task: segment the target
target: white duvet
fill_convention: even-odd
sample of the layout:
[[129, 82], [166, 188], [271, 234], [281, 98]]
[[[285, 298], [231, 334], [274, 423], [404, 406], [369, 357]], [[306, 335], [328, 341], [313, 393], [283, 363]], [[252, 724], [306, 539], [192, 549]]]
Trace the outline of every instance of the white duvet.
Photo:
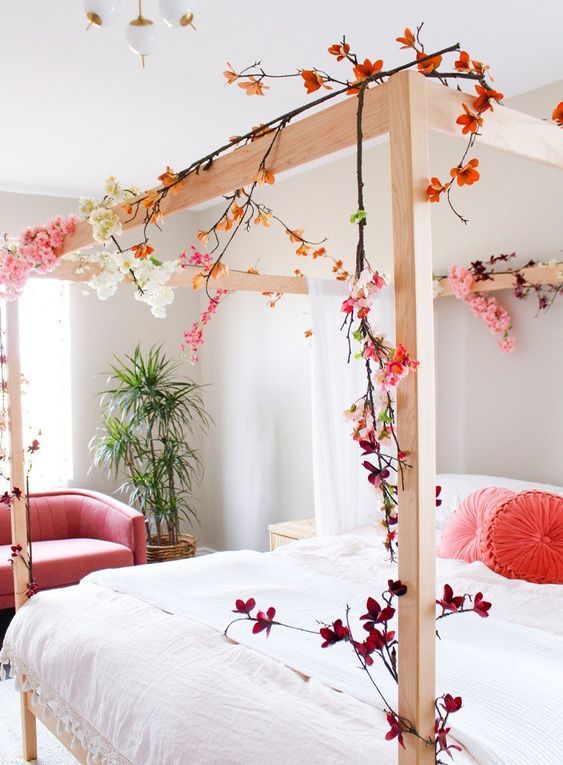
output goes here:
[[[279, 620], [310, 628], [343, 615], [346, 603], [360, 616], [368, 594], [377, 596], [395, 573], [374, 533], [360, 532], [346, 536], [302, 541], [267, 554], [244, 551], [206, 556], [195, 560], [97, 572], [75, 587], [38, 594], [18, 613], [6, 636], [3, 655], [49, 708], [104, 765], [229, 765], [388, 764], [396, 762], [396, 743], [383, 740], [387, 727], [381, 704], [347, 645], [321, 649], [319, 637], [274, 627], [269, 638], [251, 634], [251, 624], [235, 624], [229, 641], [221, 634], [230, 619], [235, 598], [254, 596], [262, 609], [274, 604]], [[469, 613], [439, 622], [437, 693], [448, 692], [463, 696], [464, 707], [452, 718], [453, 732], [465, 750], [454, 759], [460, 765], [561, 765], [563, 761], [563, 598], [559, 587], [506, 580], [478, 563], [438, 560], [437, 590], [446, 580], [459, 592], [483, 591], [494, 607], [488, 620]], [[373, 669], [384, 693], [393, 700], [394, 684], [377, 662]]]

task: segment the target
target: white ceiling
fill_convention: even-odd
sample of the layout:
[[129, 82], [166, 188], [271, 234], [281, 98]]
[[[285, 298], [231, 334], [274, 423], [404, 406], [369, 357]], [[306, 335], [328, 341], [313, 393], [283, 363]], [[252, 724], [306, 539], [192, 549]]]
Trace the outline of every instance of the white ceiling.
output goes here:
[[[563, 78], [560, 36], [563, 25], [563, 3], [559, 0], [526, 3], [522, 0], [491, 0], [480, 4], [411, 0], [391, 3], [376, 0], [355, 4], [332, 0], [279, 0], [191, 0], [198, 31], [167, 28], [159, 21], [160, 46], [142, 71], [139, 59], [129, 51], [124, 39], [126, 23], [135, 15], [136, 0], [122, 0], [122, 17], [112, 28], [86, 31], [81, 0], [0, 0], [0, 74], [3, 114], [0, 123], [0, 189], [72, 196], [98, 191], [106, 175], [115, 174], [123, 181], [149, 187], [167, 163], [178, 170], [235, 134], [277, 115], [308, 98], [299, 80], [278, 81], [265, 97], [247, 97], [237, 86], [225, 87], [222, 72], [227, 59], [240, 69], [260, 58], [268, 71], [281, 72], [312, 66], [331, 68], [339, 66], [325, 50], [343, 34], [361, 55], [384, 59], [387, 67], [409, 60], [394, 41], [406, 25], [413, 27], [424, 17], [427, 49], [437, 49], [458, 41], [476, 58], [491, 64], [496, 86], [509, 97]], [[144, 0], [145, 15], [157, 20], [157, 0]]]

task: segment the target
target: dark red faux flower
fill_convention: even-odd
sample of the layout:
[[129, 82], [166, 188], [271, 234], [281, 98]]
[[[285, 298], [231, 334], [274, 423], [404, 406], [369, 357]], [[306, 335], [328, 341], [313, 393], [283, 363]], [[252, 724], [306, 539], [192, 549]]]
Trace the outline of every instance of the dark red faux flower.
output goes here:
[[322, 627], [320, 630], [320, 634], [324, 641], [322, 644], [323, 648], [348, 639], [349, 635], [349, 631], [347, 627], [343, 625], [342, 619], [339, 619], [333, 622], [332, 627]]
[[443, 707], [447, 713], [453, 713], [457, 711], [461, 708], [462, 704], [462, 699], [460, 696], [454, 697], [448, 693], [443, 696]]
[[435, 491], [436, 503], [436, 507], [440, 507], [442, 503], [442, 499], [439, 498], [441, 494], [442, 488], [441, 486], [437, 485], [436, 484]]
[[362, 455], [363, 456], [370, 454], [377, 453], [380, 451], [380, 445], [375, 439], [372, 434], [368, 440], [363, 440], [359, 441], [359, 447], [363, 450]]
[[16, 544], [18, 545], [12, 545], [11, 548], [11, 558], [15, 558], [22, 554], [22, 548], [21, 544]]
[[400, 580], [393, 581], [392, 579], [388, 579], [388, 591], [397, 597], [401, 597], [407, 593], [407, 586], [403, 584]]
[[235, 603], [235, 608], [232, 613], [237, 613], [249, 615], [254, 609], [256, 605], [256, 602], [254, 598], [249, 598], [246, 602], [242, 599], [237, 599]]
[[395, 609], [391, 606], [387, 606], [382, 609], [378, 602], [374, 598], [369, 597], [366, 603], [367, 613], [361, 616], [359, 620], [367, 622], [363, 626], [367, 631], [371, 631], [373, 629], [375, 624], [385, 623], [393, 617], [395, 613]]
[[388, 469], [380, 469], [368, 461], [364, 461], [362, 464], [365, 469], [369, 471], [368, 480], [374, 487], [378, 488], [381, 484], [383, 480], [389, 477], [390, 473]]
[[370, 632], [368, 637], [365, 642], [370, 650], [370, 654], [374, 651], [381, 651], [385, 645], [391, 643], [395, 636], [395, 631], [380, 631], [379, 629], [373, 628]]
[[28, 599], [34, 596], [39, 590], [38, 584], [37, 583], [35, 579], [32, 579], [28, 584], [26, 590], [26, 596]]
[[373, 666], [373, 660], [371, 655], [376, 649], [374, 644], [368, 642], [368, 638], [362, 642], [354, 641], [354, 646], [359, 656], [363, 658], [367, 666]]
[[253, 627], [253, 634], [257, 634], [266, 629], [266, 636], [269, 637], [276, 611], [275, 607], [269, 607], [265, 613], [261, 611], [258, 612], [256, 618], [256, 622]]
[[441, 606], [444, 610], [448, 611], [455, 612], [463, 606], [464, 600], [464, 596], [454, 596], [452, 588], [449, 584], [445, 584], [442, 600], [436, 600], [436, 603]]
[[27, 452], [32, 454], [38, 451], [40, 447], [40, 443], [37, 439], [33, 439], [32, 443], [27, 448]]
[[11, 501], [12, 499], [10, 494], [9, 494], [6, 490], [0, 498], [0, 503], [3, 504], [7, 505], [8, 507], [11, 505]]
[[491, 603], [483, 600], [483, 596], [481, 592], [479, 592], [474, 596], [473, 610], [480, 616], [484, 618], [489, 616], [488, 610], [489, 611], [491, 607]]
[[391, 740], [397, 738], [398, 742], [403, 748], [405, 747], [403, 735], [403, 728], [402, 724], [395, 714], [388, 712], [387, 715], [387, 721], [390, 727], [390, 728], [385, 737], [386, 740]]

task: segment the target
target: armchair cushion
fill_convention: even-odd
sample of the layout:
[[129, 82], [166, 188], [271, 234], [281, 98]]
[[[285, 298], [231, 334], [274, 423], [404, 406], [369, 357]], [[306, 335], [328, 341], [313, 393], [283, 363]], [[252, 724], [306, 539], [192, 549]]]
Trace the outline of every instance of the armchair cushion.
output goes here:
[[[75, 584], [88, 574], [96, 570], [133, 565], [133, 553], [129, 548], [113, 542], [88, 538], [37, 541], [33, 545], [33, 569], [34, 575], [41, 589], [47, 589]], [[8, 561], [10, 554], [10, 545], [0, 546], [0, 608], [13, 605], [13, 582], [11, 566]]]

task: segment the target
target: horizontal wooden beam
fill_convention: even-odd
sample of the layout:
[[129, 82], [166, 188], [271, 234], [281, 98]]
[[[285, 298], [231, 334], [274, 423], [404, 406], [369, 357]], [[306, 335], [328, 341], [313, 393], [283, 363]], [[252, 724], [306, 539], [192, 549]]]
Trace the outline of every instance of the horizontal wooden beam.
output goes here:
[[[563, 169], [563, 131], [550, 121], [544, 121], [501, 105], [494, 106], [494, 112], [488, 111], [484, 115], [484, 123], [477, 141], [476, 152], [480, 146], [486, 146], [541, 163]], [[475, 96], [442, 86], [435, 82], [427, 80], [427, 89], [429, 124], [430, 129], [461, 138], [460, 126], [456, 124], [457, 117], [463, 113], [463, 102], [470, 107]]]
[[[228, 275], [210, 281], [211, 288], [220, 288], [232, 291], [266, 292], [288, 294], [307, 294], [308, 290], [306, 278], [283, 275], [256, 274], [231, 269]], [[59, 280], [77, 282], [87, 282], [101, 270], [96, 264], [88, 264], [88, 271], [84, 271], [82, 264], [72, 261], [63, 260], [54, 273], [46, 274], [32, 272], [31, 276], [35, 278], [55, 278]], [[193, 276], [202, 272], [200, 268], [193, 266], [187, 266], [180, 272], [173, 274], [168, 282], [168, 286], [191, 288]], [[127, 276], [124, 281], [132, 283], [131, 277]]]
[[[295, 168], [354, 145], [356, 138], [356, 98], [345, 98], [341, 102], [291, 123], [282, 131], [268, 160], [268, 169], [275, 174]], [[260, 139], [234, 150], [216, 159], [210, 169], [190, 176], [188, 181], [175, 194], [168, 193], [161, 205], [161, 211], [166, 216], [198, 205], [249, 184], [257, 172], [261, 160], [272, 136], [268, 134]], [[365, 140], [386, 134], [388, 130], [388, 92], [386, 83], [366, 92], [363, 121], [363, 132]], [[93, 244], [91, 226], [84, 221], [79, 223], [74, 234], [66, 238], [60, 254], [68, 254]], [[118, 205], [115, 209], [122, 220], [125, 230], [140, 226], [144, 218], [144, 207], [133, 220]]]
[[[211, 286], [234, 291], [267, 292], [287, 294], [308, 294], [307, 278], [284, 275], [256, 274], [231, 269], [228, 275], [211, 281]], [[99, 272], [99, 268], [92, 263], [87, 273], [82, 270], [79, 263], [63, 260], [54, 273], [44, 275], [37, 272], [30, 274], [35, 278], [49, 278], [77, 282], [86, 282], [94, 275]], [[563, 261], [553, 266], [538, 266], [522, 269], [522, 272], [528, 280], [535, 283], [563, 284]], [[474, 283], [472, 291], [487, 292], [514, 288], [514, 275], [500, 272], [489, 280]], [[193, 276], [201, 272], [196, 266], [189, 266], [172, 276], [168, 284], [175, 287], [191, 287]], [[437, 297], [448, 297], [454, 294], [446, 276], [440, 278], [441, 291]], [[131, 278], [125, 280], [131, 283]]]
[[[550, 284], [559, 284], [563, 283], [563, 261], [553, 266], [536, 266], [522, 269], [522, 273], [528, 281], [533, 283]], [[515, 285], [515, 278], [513, 274], [500, 272], [489, 280], [474, 282], [471, 292], [483, 292], [498, 291], [508, 289], [513, 289]], [[447, 277], [440, 278], [441, 291], [438, 297], [448, 297], [454, 294]]]

